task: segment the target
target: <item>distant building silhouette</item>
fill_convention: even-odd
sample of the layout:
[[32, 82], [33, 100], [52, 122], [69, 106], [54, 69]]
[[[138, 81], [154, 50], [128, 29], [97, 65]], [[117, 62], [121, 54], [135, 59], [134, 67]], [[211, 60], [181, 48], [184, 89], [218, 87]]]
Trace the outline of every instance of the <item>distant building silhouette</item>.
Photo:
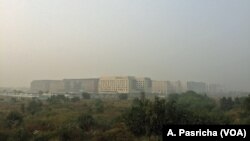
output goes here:
[[147, 77], [122, 76], [104, 76], [99, 78], [79, 79], [74, 79], [52, 80], [35, 80], [31, 82], [31, 86], [30, 91], [36, 93], [40, 92], [61, 93], [81, 93], [85, 92], [89, 93], [110, 94], [134, 93], [140, 94], [142, 91], [146, 94], [164, 94], [179, 93], [183, 93], [189, 90], [193, 91], [197, 93], [210, 93], [214, 94], [223, 92], [222, 86], [217, 84], [211, 84], [207, 85], [206, 83], [202, 82], [188, 81], [186, 82], [178, 80], [179, 81], [165, 81], [151, 80], [151, 78]]
[[200, 82], [188, 81], [187, 84], [187, 89], [193, 91], [197, 93], [207, 93], [207, 87], [206, 83], [202, 82]]
[[152, 83], [152, 93], [155, 94], [167, 94], [167, 81], [161, 81], [153, 80]]

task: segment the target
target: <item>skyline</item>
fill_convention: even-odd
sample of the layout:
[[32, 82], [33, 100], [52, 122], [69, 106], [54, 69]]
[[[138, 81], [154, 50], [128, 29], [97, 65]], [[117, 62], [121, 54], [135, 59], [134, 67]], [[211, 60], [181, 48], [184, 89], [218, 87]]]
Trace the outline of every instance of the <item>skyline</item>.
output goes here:
[[234, 90], [250, 91], [250, 14], [250, 1], [246, 0], [223, 0], [219, 1], [215, 0], [192, 0], [188, 1], [182, 0], [171, 0], [167, 1], [161, 0], [156, 1], [142, 0], [135, 1], [131, 0], [123, 1], [110, 0], [106, 1], [94, 0], [76, 0], [72, 1], [62, 0], [45, 0], [41, 1], [17, 0], [2, 0], [0, 3], [0, 86], [28, 86], [32, 80], [47, 79], [78, 78], [96, 77], [104, 75], [121, 75], [144, 76], [150, 77], [157, 80], [183, 80], [198, 81], [221, 84], [227, 88]]

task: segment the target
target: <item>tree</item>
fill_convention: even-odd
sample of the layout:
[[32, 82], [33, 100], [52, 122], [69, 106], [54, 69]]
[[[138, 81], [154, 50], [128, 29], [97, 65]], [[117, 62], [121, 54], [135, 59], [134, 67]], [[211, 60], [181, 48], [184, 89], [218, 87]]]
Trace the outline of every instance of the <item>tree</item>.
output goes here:
[[250, 113], [250, 95], [244, 99], [243, 104], [243, 108], [246, 113]]
[[238, 106], [242, 103], [240, 98], [238, 97], [237, 96], [234, 100], [234, 104], [237, 106]]
[[51, 104], [60, 104], [65, 103], [69, 101], [69, 98], [68, 98], [63, 95], [54, 95], [47, 99], [47, 101]]
[[86, 99], [90, 99], [91, 98], [89, 93], [85, 92], [83, 92], [82, 95], [83, 98]]
[[26, 129], [22, 128], [20, 129], [18, 129], [14, 134], [13, 136], [12, 134], [11, 140], [26, 141], [30, 139], [31, 135]]
[[101, 99], [97, 99], [95, 102], [95, 108], [96, 112], [101, 113], [104, 111], [104, 104], [102, 100]]
[[137, 136], [142, 136], [146, 135], [149, 137], [153, 136], [154, 137], [159, 137], [161, 134], [161, 130], [164, 124], [228, 124], [229, 121], [223, 114], [212, 111], [215, 106], [214, 101], [210, 99], [206, 96], [199, 95], [195, 93], [186, 93], [179, 95], [171, 95], [172, 98], [167, 100], [156, 97], [154, 101], [150, 101], [146, 99], [135, 99], [132, 104], [130, 109], [127, 110], [123, 116], [125, 123], [132, 133]]
[[42, 95], [44, 92], [41, 90], [39, 90], [38, 93], [40, 95]]
[[7, 115], [6, 120], [7, 126], [11, 128], [11, 127], [15, 127], [20, 125], [23, 121], [23, 117], [19, 112], [15, 111], [12, 111]]
[[94, 124], [95, 126], [95, 121], [93, 117], [91, 116], [93, 115], [87, 114], [83, 114], [85, 113], [81, 114], [78, 118], [78, 123], [80, 128], [85, 131], [89, 131], [92, 127], [93, 129]]
[[146, 98], [145, 93], [143, 90], [140, 94], [140, 98], [143, 102]]
[[17, 101], [18, 100], [14, 97], [13, 96], [10, 100], [11, 103], [16, 103]]
[[72, 99], [71, 97], [71, 102], [79, 102], [80, 100], [80, 98], [78, 97], [73, 97]]
[[4, 132], [0, 131], [0, 140], [3, 141], [8, 140], [8, 134]]
[[103, 132], [101, 132], [93, 137], [91, 140], [96, 141], [134, 141], [134, 137], [128, 130], [124, 124], [125, 123], [119, 123], [117, 124], [113, 127], [112, 128], [107, 130]]
[[128, 98], [128, 94], [119, 94], [119, 99], [122, 100], [127, 100]]
[[227, 111], [233, 108], [234, 103], [231, 97], [228, 98], [224, 97], [220, 99], [220, 106], [221, 110], [226, 111]]
[[134, 135], [138, 136], [142, 136], [146, 134], [146, 104], [142, 101], [137, 98], [135, 99], [134, 99], [130, 109], [123, 115], [124, 121], [127, 126]]
[[199, 112], [209, 112], [213, 110], [216, 106], [216, 101], [206, 96], [199, 94], [196, 93], [192, 91], [188, 91], [188, 92], [181, 94], [177, 94], [171, 95], [170, 99], [168, 96], [168, 101], [172, 101], [171, 100], [176, 102], [176, 106], [181, 107], [179, 108], [184, 108], [185, 110]]
[[[72, 141], [70, 140], [78, 141], [87, 140], [84, 137], [84, 132], [82, 132], [82, 130], [75, 126], [70, 124], [65, 124], [67, 125], [64, 125], [60, 128], [58, 132], [59, 138], [60, 141]], [[44, 140], [48, 140], [50, 139], [46, 139]]]
[[33, 100], [29, 102], [27, 107], [27, 111], [33, 115], [42, 109], [42, 102], [38, 100], [34, 99]]
[[22, 113], [25, 113], [25, 104], [23, 103], [20, 105], [20, 109]]
[[151, 108], [151, 113], [147, 113], [148, 118], [149, 116], [149, 121], [150, 127], [148, 133], [149, 137], [152, 133], [153, 134], [158, 136], [161, 135], [162, 131], [162, 128], [165, 123], [166, 109], [166, 100], [164, 99], [160, 99], [157, 97], [155, 97], [155, 101], [152, 103]]

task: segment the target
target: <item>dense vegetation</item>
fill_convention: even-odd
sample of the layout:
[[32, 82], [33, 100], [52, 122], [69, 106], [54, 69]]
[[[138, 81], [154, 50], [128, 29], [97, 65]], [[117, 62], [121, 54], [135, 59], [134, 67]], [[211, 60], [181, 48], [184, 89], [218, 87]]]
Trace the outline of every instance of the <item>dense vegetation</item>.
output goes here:
[[213, 99], [205, 95], [201, 95], [191, 91], [181, 94], [171, 94], [165, 99], [156, 97], [152, 100], [146, 99], [144, 94], [139, 98], [129, 101], [126, 95], [119, 96], [119, 100], [105, 99], [106, 100], [96, 99], [90, 99], [89, 94], [83, 94], [83, 99], [75, 97], [70, 99], [63, 96], [55, 96], [43, 101], [36, 99], [18, 99], [12, 98], [6, 101], [2, 97], [0, 100], [0, 140], [19, 141], [33, 140], [37, 141], [58, 140], [64, 141], [69, 140], [119, 141], [161, 140], [161, 129], [163, 124], [246, 124], [250, 124], [250, 96], [238, 98], [225, 97], [218, 99]]

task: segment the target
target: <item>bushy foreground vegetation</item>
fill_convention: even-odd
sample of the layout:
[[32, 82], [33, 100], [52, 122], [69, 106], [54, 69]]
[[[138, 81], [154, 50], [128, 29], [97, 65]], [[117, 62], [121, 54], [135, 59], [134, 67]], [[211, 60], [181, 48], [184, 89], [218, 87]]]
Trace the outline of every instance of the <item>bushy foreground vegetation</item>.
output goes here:
[[213, 99], [205, 95], [200, 95], [191, 91], [181, 94], [171, 94], [165, 99], [156, 97], [154, 100], [147, 100], [143, 94], [140, 98], [132, 100], [123, 100], [127, 99], [125, 94], [120, 100], [112, 100], [90, 99], [86, 93], [84, 99], [74, 98], [69, 99], [63, 96], [53, 96], [44, 102], [37, 99], [23, 99], [19, 100], [13, 99], [9, 101], [0, 101], [0, 140], [15, 141], [25, 141], [29, 140], [42, 141], [52, 140], [53, 141], [82, 140], [105, 141], [128, 141], [151, 140], [161, 140], [161, 129], [163, 124], [246, 124], [250, 124], [250, 96], [246, 97], [232, 99], [224, 97], [219, 99]]

